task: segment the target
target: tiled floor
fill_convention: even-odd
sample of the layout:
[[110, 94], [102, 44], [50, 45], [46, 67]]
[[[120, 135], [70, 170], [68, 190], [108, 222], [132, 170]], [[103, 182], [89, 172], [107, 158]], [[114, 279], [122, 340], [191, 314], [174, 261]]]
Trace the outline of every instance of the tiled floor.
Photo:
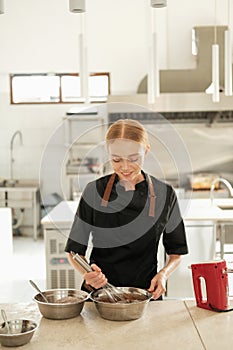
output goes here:
[[1, 259], [0, 280], [0, 303], [17, 302], [30, 302], [32, 298], [37, 292], [32, 287], [28, 281], [30, 279], [34, 281], [42, 290], [45, 289], [46, 270], [45, 269], [45, 251], [43, 238], [39, 238], [36, 242], [30, 237], [17, 236], [13, 238], [13, 255], [9, 259], [2, 261]]
[[[13, 255], [8, 260], [0, 261], [1, 265], [0, 274], [0, 303], [26, 302], [30, 302], [35, 294], [37, 293], [32, 287], [29, 282], [31, 278], [42, 290], [46, 288], [46, 273], [45, 252], [44, 241], [42, 237], [35, 241], [30, 237], [13, 237]], [[233, 269], [233, 254], [226, 254], [224, 257], [227, 262], [227, 267]], [[233, 273], [228, 275], [229, 281], [229, 295], [233, 297]], [[233, 246], [227, 245], [225, 250], [228, 251], [233, 252]]]

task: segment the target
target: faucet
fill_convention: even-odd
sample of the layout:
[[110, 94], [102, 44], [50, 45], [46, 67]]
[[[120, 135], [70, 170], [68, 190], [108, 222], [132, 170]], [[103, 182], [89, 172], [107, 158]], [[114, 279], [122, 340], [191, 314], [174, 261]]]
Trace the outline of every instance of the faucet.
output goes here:
[[13, 180], [14, 180], [13, 168], [13, 164], [15, 160], [14, 159], [13, 157], [14, 141], [17, 135], [19, 135], [20, 143], [21, 146], [23, 142], [22, 134], [20, 130], [18, 130], [12, 135], [10, 143], [10, 179]]
[[233, 188], [228, 180], [224, 179], [225, 178], [217, 177], [219, 178], [215, 178], [211, 184], [210, 193], [211, 205], [213, 205], [214, 195], [215, 184], [218, 182], [222, 182], [227, 188], [231, 197], [233, 197]]

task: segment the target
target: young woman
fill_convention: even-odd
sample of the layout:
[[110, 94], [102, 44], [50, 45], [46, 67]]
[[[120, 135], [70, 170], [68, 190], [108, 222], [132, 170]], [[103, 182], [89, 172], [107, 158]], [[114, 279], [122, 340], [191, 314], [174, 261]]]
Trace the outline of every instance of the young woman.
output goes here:
[[[83, 193], [65, 249], [69, 254], [69, 261], [74, 267], [83, 273], [84, 281], [82, 288], [89, 291], [103, 287], [107, 281], [116, 286], [135, 287], [146, 289], [153, 293], [154, 300], [160, 298], [166, 289], [166, 280], [179, 264], [182, 255], [188, 253], [184, 225], [180, 213], [175, 192], [171, 186], [142, 171], [144, 158], [150, 150], [147, 132], [139, 122], [128, 119], [117, 121], [110, 126], [106, 134], [106, 142], [113, 173], [102, 177], [88, 184]], [[78, 253], [84, 258], [91, 238], [92, 247], [90, 256], [93, 272], [85, 273], [73, 259], [70, 252]], [[166, 264], [161, 270], [157, 272], [157, 260], [158, 246], [161, 236], [168, 258]]]

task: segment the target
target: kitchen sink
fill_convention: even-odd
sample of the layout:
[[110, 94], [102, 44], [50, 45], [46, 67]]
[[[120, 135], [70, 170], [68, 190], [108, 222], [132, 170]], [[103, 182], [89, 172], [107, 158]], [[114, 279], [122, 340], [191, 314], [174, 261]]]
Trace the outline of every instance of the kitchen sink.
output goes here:
[[39, 187], [39, 184], [38, 180], [32, 179], [6, 179], [2, 180], [1, 178], [0, 185], [1, 188], [10, 187]]

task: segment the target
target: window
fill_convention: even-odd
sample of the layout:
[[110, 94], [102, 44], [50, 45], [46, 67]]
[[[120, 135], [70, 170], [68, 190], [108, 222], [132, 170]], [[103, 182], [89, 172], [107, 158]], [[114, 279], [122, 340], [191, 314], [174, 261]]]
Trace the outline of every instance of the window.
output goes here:
[[[81, 96], [80, 79], [79, 74], [75, 73], [56, 73], [54, 74], [40, 73], [38, 74], [14, 74], [10, 75], [11, 103], [14, 104], [37, 103], [80, 103], [84, 102], [84, 98]], [[106, 73], [91, 73], [89, 77], [89, 90], [90, 102], [107, 102], [107, 97], [110, 93], [110, 74], [105, 72]]]

